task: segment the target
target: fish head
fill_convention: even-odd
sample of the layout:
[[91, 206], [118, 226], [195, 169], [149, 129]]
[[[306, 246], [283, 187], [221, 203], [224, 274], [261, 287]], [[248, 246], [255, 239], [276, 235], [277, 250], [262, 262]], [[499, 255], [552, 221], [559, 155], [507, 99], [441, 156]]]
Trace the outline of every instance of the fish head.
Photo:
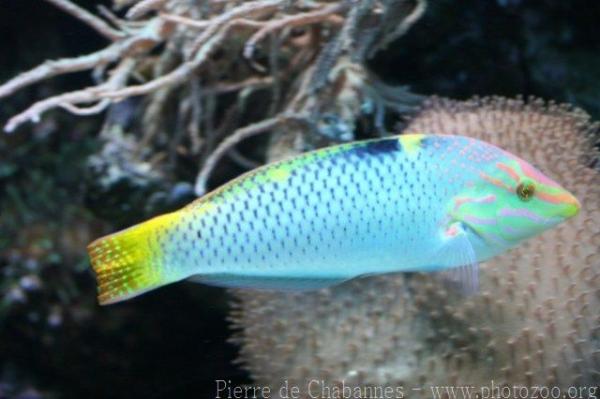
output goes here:
[[544, 174], [529, 163], [507, 152], [500, 150], [501, 155], [482, 165], [474, 182], [455, 198], [452, 205], [453, 219], [460, 221], [481, 238], [503, 247], [511, 247], [523, 240], [533, 237], [578, 214], [581, 206], [576, 197], [558, 183]]

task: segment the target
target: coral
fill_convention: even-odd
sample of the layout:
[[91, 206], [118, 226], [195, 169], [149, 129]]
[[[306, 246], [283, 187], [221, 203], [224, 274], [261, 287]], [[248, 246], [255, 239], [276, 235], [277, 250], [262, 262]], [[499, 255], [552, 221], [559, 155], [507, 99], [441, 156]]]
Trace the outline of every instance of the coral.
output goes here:
[[[469, 135], [494, 143], [531, 161], [575, 193], [584, 206], [578, 218], [521, 245], [508, 253], [482, 264], [479, 294], [465, 298], [430, 275], [401, 275], [364, 278], [314, 293], [281, 295], [268, 293], [254, 294], [236, 293], [237, 303], [231, 317], [237, 332], [233, 340], [241, 346], [240, 361], [250, 372], [257, 383], [279, 387], [286, 379], [301, 387], [306, 396], [310, 379], [324, 380], [332, 386], [346, 385], [363, 387], [382, 386], [404, 386], [404, 395], [431, 397], [430, 387], [443, 385], [488, 387], [543, 385], [549, 387], [595, 389], [600, 375], [600, 319], [597, 310], [600, 305], [600, 180], [597, 146], [599, 129], [582, 110], [537, 100], [488, 98], [459, 101], [430, 98], [404, 131]], [[320, 392], [316, 384], [312, 394]]]
[[[200, 159], [201, 168], [196, 179], [195, 191], [199, 196], [207, 190], [207, 180], [220, 159], [227, 154], [243, 166], [253, 165], [233, 149], [239, 142], [258, 133], [294, 130], [297, 146], [307, 146], [303, 139], [307, 132], [340, 140], [352, 140], [356, 124], [368, 120], [381, 132], [387, 114], [397, 115], [415, 104], [419, 97], [409, 94], [404, 88], [388, 86], [369, 73], [364, 64], [367, 58], [406, 32], [425, 11], [425, 0], [304, 1], [266, 0], [245, 1], [139, 0], [114, 2], [115, 9], [128, 8], [122, 17], [104, 7], [99, 8], [101, 16], [97, 16], [67, 0], [47, 0], [52, 4], [81, 20], [109, 41], [105, 48], [84, 56], [47, 62], [19, 75], [0, 86], [0, 98], [6, 97], [25, 87], [55, 76], [93, 70], [95, 85], [38, 101], [8, 121], [4, 130], [11, 132], [27, 121], [37, 122], [45, 112], [59, 107], [78, 115], [98, 114], [108, 108], [118, 109], [124, 99], [146, 96], [139, 112], [142, 131], [136, 139], [138, 158], [153, 157], [164, 152], [168, 154], [157, 168], [172, 169], [174, 158]], [[257, 98], [265, 107], [251, 107]]]

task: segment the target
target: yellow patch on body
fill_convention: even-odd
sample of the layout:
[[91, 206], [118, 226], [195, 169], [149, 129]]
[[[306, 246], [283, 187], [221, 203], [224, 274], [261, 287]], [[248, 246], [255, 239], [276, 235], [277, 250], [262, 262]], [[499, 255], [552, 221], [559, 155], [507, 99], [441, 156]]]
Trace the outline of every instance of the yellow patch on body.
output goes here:
[[291, 172], [290, 168], [286, 167], [283, 165], [278, 165], [278, 167], [271, 169], [266, 172], [268, 178], [274, 181], [279, 182], [285, 181], [291, 174]]
[[410, 157], [416, 156], [421, 147], [422, 140], [425, 138], [425, 134], [404, 134], [399, 136], [399, 141], [401, 145], [404, 152]]

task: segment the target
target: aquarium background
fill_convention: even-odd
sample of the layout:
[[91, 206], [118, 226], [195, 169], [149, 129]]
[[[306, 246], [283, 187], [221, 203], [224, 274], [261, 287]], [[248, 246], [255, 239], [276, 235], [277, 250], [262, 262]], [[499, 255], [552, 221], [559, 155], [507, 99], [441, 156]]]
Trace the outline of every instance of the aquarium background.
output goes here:
[[[98, 307], [95, 297], [95, 282], [85, 255], [85, 245], [97, 236], [180, 206], [194, 198], [190, 187], [196, 172], [195, 165], [182, 166], [168, 179], [157, 178], [140, 185], [117, 184], [108, 195], [99, 185], [89, 161], [102, 149], [97, 138], [104, 117], [76, 117], [61, 111], [51, 111], [36, 125], [26, 124], [13, 134], [0, 136], [0, 398], [133, 398], [201, 398], [214, 396], [216, 379], [230, 380], [236, 385], [252, 382], [246, 372], [235, 364], [236, 346], [227, 342], [231, 334], [227, 317], [230, 298], [226, 290], [188, 283], [170, 286], [115, 307]], [[431, 1], [422, 19], [407, 34], [376, 55], [368, 66], [386, 82], [407, 85], [413, 93], [465, 99], [475, 95], [536, 96], [576, 105], [586, 110], [596, 120], [600, 119], [600, 5], [593, 1], [462, 1]], [[0, 78], [2, 82], [42, 61], [92, 52], [107, 42], [80, 22], [43, 1], [6, 0], [0, 11]], [[88, 72], [51, 79], [1, 100], [0, 118], [2, 122], [37, 99], [93, 83]], [[213, 187], [243, 171], [227, 164], [210, 183]], [[102, 2], [78, 1], [80, 5], [92, 10]], [[252, 142], [259, 154], [265, 141]]]

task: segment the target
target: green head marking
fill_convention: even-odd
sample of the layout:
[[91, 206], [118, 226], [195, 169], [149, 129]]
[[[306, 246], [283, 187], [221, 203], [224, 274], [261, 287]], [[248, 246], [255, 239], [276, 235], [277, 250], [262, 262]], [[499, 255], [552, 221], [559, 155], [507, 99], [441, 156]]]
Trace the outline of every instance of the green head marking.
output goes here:
[[452, 201], [450, 214], [454, 220], [459, 220], [466, 224], [476, 233], [488, 241], [511, 246], [522, 240], [535, 236], [577, 214], [580, 208], [578, 200], [568, 191], [523, 160], [505, 152], [503, 156], [491, 162], [479, 173], [479, 178]]

